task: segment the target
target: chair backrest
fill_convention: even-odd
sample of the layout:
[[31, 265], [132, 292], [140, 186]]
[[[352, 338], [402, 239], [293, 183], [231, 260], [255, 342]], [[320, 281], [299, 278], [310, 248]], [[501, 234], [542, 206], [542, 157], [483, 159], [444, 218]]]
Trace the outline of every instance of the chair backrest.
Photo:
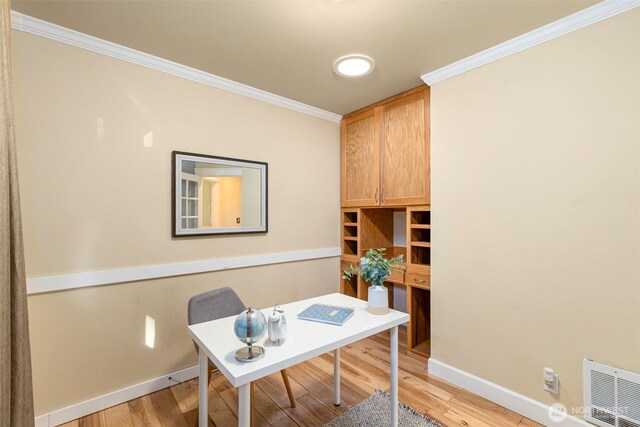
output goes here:
[[230, 287], [224, 287], [193, 296], [188, 303], [188, 321], [189, 325], [195, 324], [218, 319], [239, 314], [246, 309], [245, 305], [236, 293]]

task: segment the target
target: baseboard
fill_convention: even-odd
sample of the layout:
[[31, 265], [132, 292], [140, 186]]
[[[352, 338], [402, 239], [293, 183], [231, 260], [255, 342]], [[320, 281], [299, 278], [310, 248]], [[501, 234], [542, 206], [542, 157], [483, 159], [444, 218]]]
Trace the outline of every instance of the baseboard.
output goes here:
[[[549, 417], [549, 406], [479, 377], [439, 361], [432, 358], [428, 360], [428, 369], [429, 373], [520, 414], [541, 424], [566, 427], [592, 427], [592, 425], [574, 416], [569, 415], [561, 422], [552, 422]], [[35, 417], [35, 427], [54, 427], [105, 409], [174, 385], [176, 383], [168, 379], [170, 377], [179, 382], [187, 381], [198, 376], [198, 365], [175, 372], [99, 396]]]
[[49, 427], [49, 414], [45, 414], [35, 418], [35, 427]]
[[562, 421], [552, 421], [549, 415], [549, 406], [506, 388], [439, 361], [432, 358], [428, 362], [428, 371], [430, 375], [436, 376], [495, 403], [507, 408], [541, 424], [548, 426], [577, 427], [593, 427], [592, 425], [574, 416], [569, 415]]
[[[85, 416], [105, 409], [174, 385], [176, 382], [181, 382], [189, 380], [198, 376], [198, 365], [188, 368], [159, 377], [96, 397], [44, 414], [40, 415], [35, 418], [35, 427], [54, 427]], [[170, 376], [174, 381], [168, 380]]]

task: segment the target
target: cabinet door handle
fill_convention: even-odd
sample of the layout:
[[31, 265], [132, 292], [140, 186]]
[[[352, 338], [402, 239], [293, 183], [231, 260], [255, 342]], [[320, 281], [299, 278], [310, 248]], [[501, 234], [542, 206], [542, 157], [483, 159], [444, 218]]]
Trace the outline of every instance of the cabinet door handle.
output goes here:
[[378, 203], [378, 188], [376, 188], [375, 191], [374, 197], [375, 203]]
[[381, 203], [384, 203], [384, 199], [383, 194], [384, 190], [383, 186], [380, 190], [380, 195]]
[[414, 281], [419, 284], [423, 284], [427, 281], [424, 279], [419, 279], [414, 277]]

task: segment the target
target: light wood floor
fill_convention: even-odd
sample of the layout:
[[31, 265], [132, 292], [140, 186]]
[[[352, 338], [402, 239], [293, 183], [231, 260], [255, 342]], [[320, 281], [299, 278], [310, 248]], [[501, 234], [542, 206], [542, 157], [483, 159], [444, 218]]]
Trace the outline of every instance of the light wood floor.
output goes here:
[[[295, 409], [291, 409], [280, 374], [276, 374], [256, 382], [254, 401], [256, 418], [254, 426], [298, 426], [309, 427], [322, 425], [368, 397], [376, 389], [388, 391], [389, 371], [389, 331], [343, 348], [341, 352], [342, 394], [342, 405], [338, 407], [333, 406], [333, 354], [326, 354], [296, 366], [287, 369], [297, 404]], [[406, 348], [401, 344], [406, 341], [401, 329], [400, 339], [399, 378], [399, 400], [446, 426], [540, 426], [534, 422], [504, 408], [427, 374], [425, 360], [406, 354]], [[198, 379], [193, 379], [71, 422], [63, 426], [68, 427], [105, 426], [167, 426], [192, 427], [197, 417], [198, 394]], [[209, 426], [225, 427], [237, 425], [237, 389], [233, 388], [221, 374], [215, 372], [209, 387]]]

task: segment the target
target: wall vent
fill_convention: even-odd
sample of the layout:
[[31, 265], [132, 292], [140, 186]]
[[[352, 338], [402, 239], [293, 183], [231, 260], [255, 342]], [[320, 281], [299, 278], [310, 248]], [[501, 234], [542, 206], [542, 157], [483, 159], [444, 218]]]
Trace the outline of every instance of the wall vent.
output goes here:
[[584, 416], [585, 420], [602, 427], [640, 427], [640, 374], [635, 373], [599, 363], [584, 358], [583, 367], [584, 401], [585, 411]]

